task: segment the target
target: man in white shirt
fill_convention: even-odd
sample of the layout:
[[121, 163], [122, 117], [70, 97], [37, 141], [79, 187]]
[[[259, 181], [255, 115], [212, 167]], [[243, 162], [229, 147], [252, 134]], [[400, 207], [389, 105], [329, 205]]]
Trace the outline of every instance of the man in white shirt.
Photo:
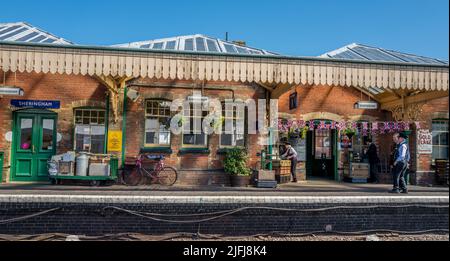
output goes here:
[[291, 174], [293, 179], [292, 182], [297, 182], [296, 172], [297, 158], [297, 152], [294, 150], [289, 142], [285, 142], [286, 150], [284, 154], [280, 156], [284, 159], [290, 160], [291, 162]]

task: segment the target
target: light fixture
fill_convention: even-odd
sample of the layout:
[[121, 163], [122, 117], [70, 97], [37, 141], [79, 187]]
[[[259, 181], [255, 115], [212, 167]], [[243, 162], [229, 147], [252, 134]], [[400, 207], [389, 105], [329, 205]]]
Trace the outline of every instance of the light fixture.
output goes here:
[[0, 86], [0, 95], [6, 95], [19, 96], [23, 96], [24, 94], [24, 90], [22, 88], [14, 86]]
[[136, 102], [140, 95], [139, 92], [133, 89], [129, 89], [128, 91], [127, 89], [127, 97], [131, 99], [134, 102]]

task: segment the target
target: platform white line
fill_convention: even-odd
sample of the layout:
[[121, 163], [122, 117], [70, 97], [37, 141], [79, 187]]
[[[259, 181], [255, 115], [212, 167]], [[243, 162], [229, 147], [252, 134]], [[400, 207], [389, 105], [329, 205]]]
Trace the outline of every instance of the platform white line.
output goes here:
[[0, 202], [7, 203], [11, 203], [15, 202], [20, 203], [32, 202], [65, 203], [143, 203], [152, 204], [191, 203], [199, 204], [204, 203], [222, 203], [226, 204], [239, 203], [275, 203], [279, 204], [283, 203], [290, 204], [296, 203], [307, 204], [314, 204], [329, 203], [333, 204], [358, 203], [443, 203], [449, 204], [449, 196], [355, 196], [265, 196], [173, 196], [138, 196], [116, 195], [55, 195], [33, 194], [31, 195], [0, 195]]

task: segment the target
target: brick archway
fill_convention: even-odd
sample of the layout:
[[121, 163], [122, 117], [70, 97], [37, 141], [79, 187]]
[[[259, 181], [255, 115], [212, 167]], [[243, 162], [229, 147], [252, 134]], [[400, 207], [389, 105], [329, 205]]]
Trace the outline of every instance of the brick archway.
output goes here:
[[301, 115], [301, 118], [305, 121], [320, 119], [336, 121], [337, 122], [344, 120], [345, 119], [341, 116], [340, 115], [328, 112], [312, 112], [310, 113], [309, 113]]

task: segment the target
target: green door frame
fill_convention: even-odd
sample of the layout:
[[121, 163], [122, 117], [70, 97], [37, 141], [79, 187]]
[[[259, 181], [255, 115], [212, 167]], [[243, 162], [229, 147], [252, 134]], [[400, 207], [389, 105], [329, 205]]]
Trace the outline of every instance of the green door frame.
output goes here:
[[332, 134], [333, 152], [332, 150], [333, 158], [333, 162], [334, 180], [337, 181], [341, 181], [339, 180], [338, 169], [338, 148], [337, 150], [338, 142], [338, 131], [339, 130], [335, 129], [333, 131], [332, 129]]
[[[314, 131], [312, 131], [308, 130], [307, 136], [306, 151], [307, 149], [306, 158], [306, 165], [305, 163], [307, 177], [312, 175], [313, 169], [312, 170], [314, 162], [313, 164], [314, 159], [312, 156], [314, 147], [315, 139], [313, 139], [314, 133]], [[333, 129], [332, 131], [331, 129], [331, 134], [333, 162], [333, 176], [335, 181], [339, 181], [338, 166], [338, 152], [337, 148], [338, 144], [338, 131], [337, 129]], [[315, 120], [316, 123], [320, 121], [321, 120]], [[326, 122], [331, 121], [329, 120], [325, 120]]]
[[[48, 110], [24, 109], [24, 110], [13, 111], [13, 124], [12, 128], [13, 132], [13, 137], [11, 151], [11, 174], [9, 180], [12, 181], [44, 181], [48, 179], [47, 175], [39, 175], [39, 161], [45, 161], [45, 169], [46, 167], [46, 160], [56, 153], [57, 135], [57, 113]], [[32, 136], [32, 141], [31, 150], [22, 150], [18, 147], [20, 138], [19, 119], [26, 118], [33, 119]], [[52, 150], [42, 150], [43, 125], [42, 121], [46, 119], [53, 119]], [[18, 177], [16, 175], [18, 165], [16, 163], [19, 153], [30, 159], [30, 176]]]

